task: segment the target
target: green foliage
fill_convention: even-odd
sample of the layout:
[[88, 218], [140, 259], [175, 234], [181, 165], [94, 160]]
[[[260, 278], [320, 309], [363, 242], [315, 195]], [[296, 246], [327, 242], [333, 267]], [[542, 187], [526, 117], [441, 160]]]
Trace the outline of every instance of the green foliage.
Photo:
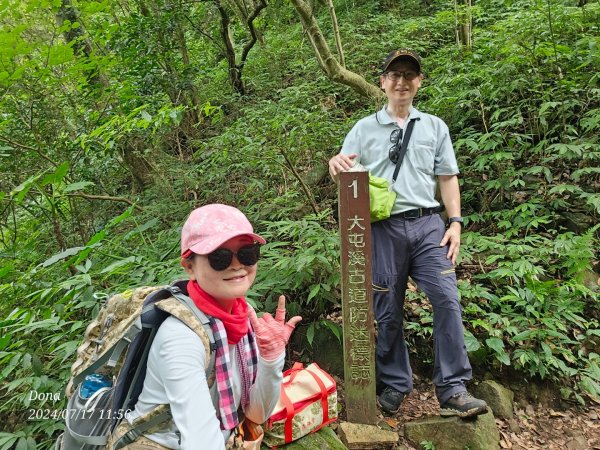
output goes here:
[[463, 262], [475, 262], [484, 268], [483, 272], [461, 283], [460, 288], [465, 307], [465, 318], [486, 349], [490, 358], [504, 365], [513, 364], [533, 377], [549, 378], [557, 382], [575, 378], [574, 393], [591, 393], [594, 398], [599, 395], [597, 380], [592, 384], [588, 372], [595, 374], [596, 358], [593, 336], [600, 334], [600, 324], [597, 318], [589, 315], [597, 307], [598, 293], [585, 285], [582, 277], [591, 270], [591, 265], [598, 242], [595, 235], [599, 225], [578, 236], [571, 232], [559, 234], [552, 239], [539, 235], [508, 239], [506, 235], [484, 236], [477, 232], [466, 233], [465, 244], [469, 253]]
[[421, 441], [420, 444], [422, 446], [423, 450], [435, 450], [436, 448], [435, 444], [431, 441]]
[[[268, 240], [249, 299], [261, 310], [272, 310], [280, 293], [288, 296], [290, 313], [303, 315], [310, 345], [316, 333], [341, 333], [326, 316], [339, 308], [339, 243], [334, 215], [336, 191], [325, 166], [354, 122], [375, 109], [348, 88], [324, 77], [292, 7], [287, 2], [271, 2], [258, 22], [260, 39], [243, 69], [248, 95], [241, 97], [232, 90], [219, 32], [219, 18], [212, 3], [159, 0], [155, 2], [77, 1], [78, 20], [59, 20], [61, 2], [8, 0], [0, 6], [0, 252], [0, 391], [4, 433], [0, 433], [0, 449], [48, 448], [61, 424], [55, 420], [27, 420], [27, 408], [62, 409], [65, 400], [28, 401], [30, 392], [61, 393], [84, 328], [108, 295], [134, 286], [163, 284], [184, 276], [179, 264], [179, 228], [193, 207], [219, 201], [239, 206]], [[391, 48], [410, 45], [423, 55], [426, 77], [416, 107], [444, 118], [450, 128], [462, 172], [461, 185], [466, 225], [457, 273], [464, 315], [466, 345], [480, 363], [502, 371], [509, 364], [525, 377], [550, 379], [560, 386], [563, 397], [581, 402], [600, 399], [600, 311], [597, 286], [600, 201], [600, 108], [598, 34], [600, 8], [596, 2], [575, 8], [572, 2], [527, 0], [483, 0], [473, 8], [473, 45], [469, 50], [455, 45], [455, 8], [446, 2], [377, 2], [335, 3], [348, 67], [377, 84], [380, 58]], [[431, 363], [430, 343], [433, 324], [431, 307], [420, 292], [407, 292], [406, 336], [420, 360]], [[249, 36], [236, 15], [230, 27], [238, 56]], [[316, 2], [315, 14], [324, 31], [331, 37], [328, 12]]]
[[299, 220], [286, 220], [263, 222], [260, 228], [268, 243], [261, 249], [261, 261], [255, 284], [252, 289], [250, 298], [258, 297], [264, 299], [265, 303], [261, 306], [266, 310], [272, 310], [276, 305], [279, 295], [285, 294], [288, 299], [288, 309], [291, 315], [300, 314], [310, 318], [319, 318], [338, 302], [336, 290], [340, 283], [339, 264], [339, 240], [334, 230], [323, 227], [332, 211], [325, 211], [318, 215], [309, 215]]

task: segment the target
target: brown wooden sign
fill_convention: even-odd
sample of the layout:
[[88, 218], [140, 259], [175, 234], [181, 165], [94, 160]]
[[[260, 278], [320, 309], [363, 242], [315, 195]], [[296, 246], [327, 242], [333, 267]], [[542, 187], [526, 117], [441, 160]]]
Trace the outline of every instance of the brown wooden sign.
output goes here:
[[340, 172], [338, 181], [339, 221], [341, 244], [341, 273], [344, 350], [345, 391], [347, 418], [349, 422], [368, 424], [377, 424], [374, 324], [372, 302], [371, 247], [371, 238], [368, 181], [368, 171], [357, 172]]

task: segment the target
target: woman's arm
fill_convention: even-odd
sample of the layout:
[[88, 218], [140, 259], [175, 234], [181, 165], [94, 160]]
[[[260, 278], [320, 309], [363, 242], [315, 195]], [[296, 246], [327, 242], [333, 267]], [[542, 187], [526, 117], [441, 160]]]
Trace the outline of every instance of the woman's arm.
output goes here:
[[153, 344], [158, 346], [158, 357], [156, 367], [159, 379], [163, 384], [175, 423], [181, 435], [181, 450], [223, 450], [225, 446], [224, 439], [211, 397], [206, 378], [205, 365], [205, 349], [199, 337], [187, 326], [175, 318], [169, 318], [161, 326]]
[[273, 361], [265, 361], [263, 358], [259, 357], [256, 380], [251, 389], [249, 406], [245, 412], [246, 416], [252, 421], [259, 424], [265, 422], [272, 413], [276, 405], [280, 395], [280, 388], [283, 376], [282, 373], [284, 362], [285, 354], [281, 354], [279, 358]]

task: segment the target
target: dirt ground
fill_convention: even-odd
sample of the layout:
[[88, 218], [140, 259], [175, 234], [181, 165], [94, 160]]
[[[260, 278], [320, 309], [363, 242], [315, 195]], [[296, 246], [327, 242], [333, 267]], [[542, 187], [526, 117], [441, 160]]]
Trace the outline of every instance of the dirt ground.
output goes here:
[[[600, 405], [589, 405], [585, 407], [574, 405], [563, 405], [560, 409], [547, 404], [538, 403], [532, 404], [515, 393], [514, 420], [496, 419], [501, 439], [499, 448], [517, 450], [600, 450]], [[403, 436], [403, 426], [406, 422], [431, 416], [439, 415], [439, 407], [431, 383], [416, 376], [413, 392], [405, 398], [400, 410], [396, 415], [391, 417], [381, 415], [380, 419], [400, 435], [399, 448], [410, 450], [421, 450], [407, 441]], [[343, 387], [338, 382], [338, 400], [344, 405]], [[345, 412], [343, 408], [340, 418], [345, 420]]]

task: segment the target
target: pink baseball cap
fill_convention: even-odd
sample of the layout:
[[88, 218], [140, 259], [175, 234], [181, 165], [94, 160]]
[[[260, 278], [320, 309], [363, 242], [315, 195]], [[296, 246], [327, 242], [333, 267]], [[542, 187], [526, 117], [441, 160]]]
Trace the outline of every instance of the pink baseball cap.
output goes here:
[[245, 235], [250, 237], [260, 244], [266, 244], [265, 239], [255, 233], [251, 224], [243, 213], [235, 207], [222, 204], [209, 204], [196, 209], [190, 214], [182, 228], [181, 237], [181, 253], [183, 257], [187, 257], [190, 251], [197, 254], [204, 255], [212, 252], [225, 242], [235, 237]]

